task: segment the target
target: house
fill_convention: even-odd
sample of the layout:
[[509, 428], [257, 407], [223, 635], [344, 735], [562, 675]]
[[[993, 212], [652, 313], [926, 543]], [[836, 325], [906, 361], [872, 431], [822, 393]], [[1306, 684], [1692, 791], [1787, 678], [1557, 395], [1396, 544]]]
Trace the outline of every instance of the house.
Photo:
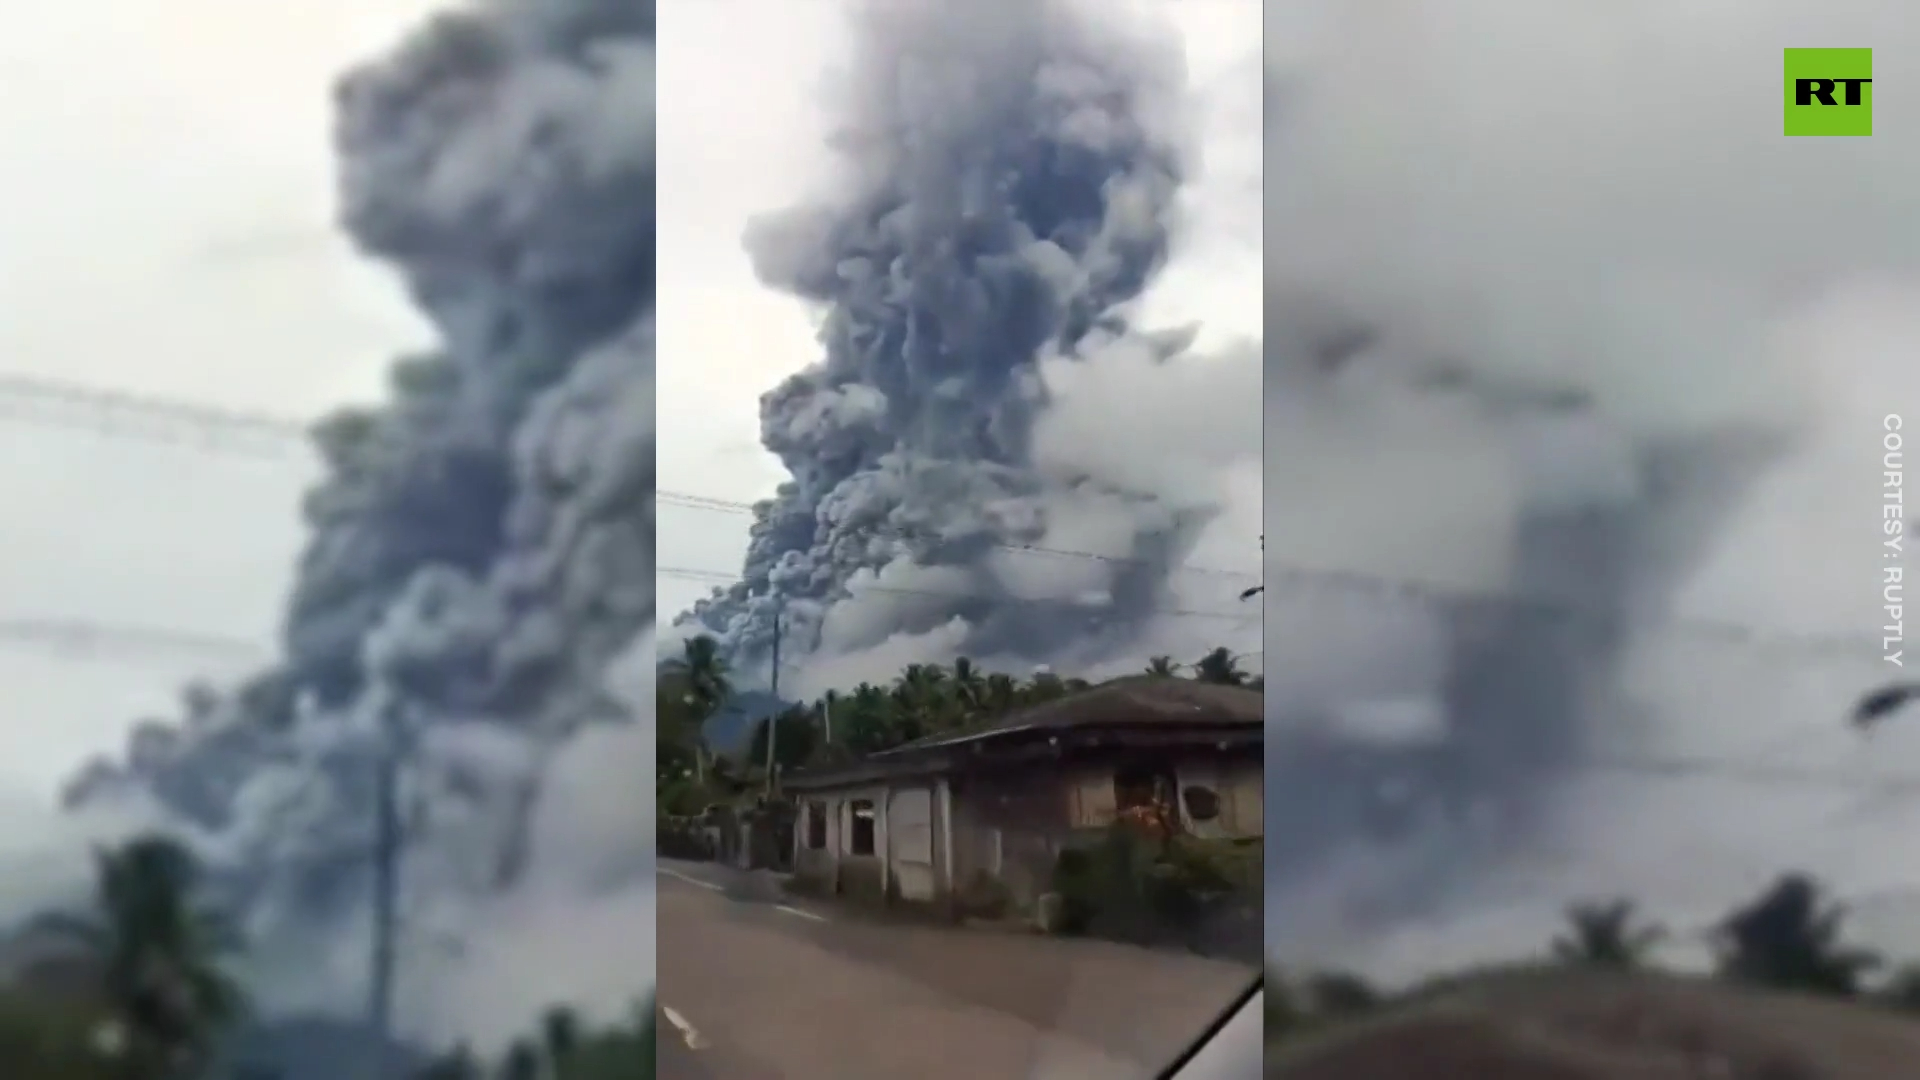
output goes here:
[[959, 891], [981, 876], [998, 881], [1015, 905], [1026, 908], [1045, 890], [1057, 855], [1064, 847], [1112, 824], [1123, 810], [1159, 801], [1177, 806], [1180, 829], [1197, 836], [1255, 840], [1263, 834], [1263, 695], [1257, 690], [1170, 677], [1134, 676], [1106, 682], [1070, 696], [1010, 713], [988, 728], [918, 740], [850, 764], [793, 774], [782, 785], [799, 805], [794, 864], [797, 883], [823, 894], [922, 904], [954, 912]]

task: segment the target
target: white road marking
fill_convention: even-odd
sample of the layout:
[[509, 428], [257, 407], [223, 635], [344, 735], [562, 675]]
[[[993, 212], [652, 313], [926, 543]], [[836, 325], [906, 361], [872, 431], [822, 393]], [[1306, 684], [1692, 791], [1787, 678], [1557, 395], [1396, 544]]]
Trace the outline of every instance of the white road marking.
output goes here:
[[662, 1011], [667, 1019], [678, 1031], [689, 1049], [696, 1050], [704, 1049], [709, 1045], [685, 1017], [672, 1007], [662, 1005]]
[[817, 921], [829, 921], [826, 917], [809, 911], [786, 905], [776, 905], [776, 910], [797, 916]]
[[724, 891], [724, 887], [666, 867], [658, 867], [658, 873], [666, 874], [695, 885], [714, 891]]

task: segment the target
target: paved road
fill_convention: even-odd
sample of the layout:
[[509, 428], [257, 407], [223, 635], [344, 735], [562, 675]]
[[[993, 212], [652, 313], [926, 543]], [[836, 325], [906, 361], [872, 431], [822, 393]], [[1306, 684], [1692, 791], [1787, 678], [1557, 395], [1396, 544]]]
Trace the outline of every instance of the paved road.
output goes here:
[[1155, 1075], [1234, 999], [1257, 973], [1233, 964], [1094, 941], [1054, 939], [981, 930], [877, 924], [849, 916], [835, 917], [832, 906], [790, 903], [770, 881], [706, 865], [662, 862], [658, 895], [658, 990], [661, 1016], [659, 1080], [977, 1080], [981, 1077], [1038, 1080], [1121, 1080]]

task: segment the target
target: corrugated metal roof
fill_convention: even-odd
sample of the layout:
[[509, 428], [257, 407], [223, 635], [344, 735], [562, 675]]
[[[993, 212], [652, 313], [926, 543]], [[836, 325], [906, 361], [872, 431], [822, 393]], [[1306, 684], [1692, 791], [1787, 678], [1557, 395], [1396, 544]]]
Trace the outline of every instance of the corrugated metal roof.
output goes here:
[[992, 738], [1022, 731], [1096, 726], [1116, 727], [1194, 724], [1223, 725], [1260, 725], [1264, 718], [1264, 694], [1259, 690], [1167, 676], [1139, 675], [1115, 679], [1059, 699], [1013, 711], [994, 724], [959, 735], [930, 736], [871, 756], [897, 755], [913, 751]]

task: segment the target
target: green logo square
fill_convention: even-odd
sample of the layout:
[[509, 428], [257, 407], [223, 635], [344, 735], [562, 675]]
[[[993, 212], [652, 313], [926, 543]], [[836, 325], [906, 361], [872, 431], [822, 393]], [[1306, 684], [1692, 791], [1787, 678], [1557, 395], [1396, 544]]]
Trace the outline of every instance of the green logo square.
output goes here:
[[1784, 135], [1789, 136], [1872, 136], [1872, 49], [1862, 48], [1838, 49], [1813, 48], [1784, 49]]

